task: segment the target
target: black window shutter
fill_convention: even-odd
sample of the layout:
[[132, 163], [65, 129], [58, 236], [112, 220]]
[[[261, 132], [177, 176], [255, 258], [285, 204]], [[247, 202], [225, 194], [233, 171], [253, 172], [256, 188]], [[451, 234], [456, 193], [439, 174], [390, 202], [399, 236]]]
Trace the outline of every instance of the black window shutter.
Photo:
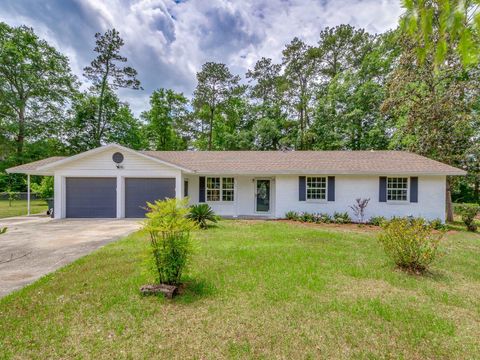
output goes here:
[[386, 202], [387, 198], [387, 192], [386, 188], [387, 182], [387, 178], [385, 177], [380, 177], [379, 180], [379, 202]]
[[205, 177], [199, 177], [199, 202], [201, 203], [205, 202]]
[[329, 176], [328, 179], [328, 197], [328, 201], [335, 201], [335, 177], [333, 176]]
[[188, 197], [189, 192], [188, 189], [188, 182], [186, 179], [184, 182], [184, 197]]
[[418, 201], [418, 177], [411, 177], [410, 180], [410, 202], [415, 203], [419, 202]]
[[300, 176], [299, 179], [299, 201], [306, 201], [306, 177], [304, 176]]

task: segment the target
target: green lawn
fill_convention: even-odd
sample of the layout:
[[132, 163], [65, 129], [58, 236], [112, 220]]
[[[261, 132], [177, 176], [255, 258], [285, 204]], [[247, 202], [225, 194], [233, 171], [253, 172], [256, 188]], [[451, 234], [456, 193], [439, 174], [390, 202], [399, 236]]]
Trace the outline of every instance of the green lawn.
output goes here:
[[[27, 215], [27, 200], [16, 200], [12, 201], [11, 207], [8, 200], [0, 200], [0, 218], [12, 217], [16, 216]], [[31, 214], [45, 213], [47, 210], [47, 203], [43, 200], [31, 200]]]
[[349, 227], [306, 226], [279, 222], [222, 221], [218, 227], [196, 233], [196, 254], [189, 273], [185, 293], [172, 301], [157, 297], [141, 297], [138, 291], [140, 285], [153, 281], [143, 266], [148, 243], [139, 233], [107, 246], [24, 289], [0, 300], [0, 353], [7, 358], [189, 358], [206, 359], [229, 358], [326, 358], [480, 359], [480, 235], [463, 232], [450, 233], [443, 244], [446, 254], [434, 267], [431, 274], [424, 276], [408, 275], [395, 269], [385, 257], [376, 239], [378, 231]]

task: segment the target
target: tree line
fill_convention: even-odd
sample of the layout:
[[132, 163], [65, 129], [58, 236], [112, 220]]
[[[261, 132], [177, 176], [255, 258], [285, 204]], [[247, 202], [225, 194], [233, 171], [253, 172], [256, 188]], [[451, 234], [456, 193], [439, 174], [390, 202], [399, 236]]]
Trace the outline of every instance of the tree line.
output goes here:
[[308, 44], [296, 37], [284, 47], [279, 63], [263, 56], [242, 76], [233, 74], [225, 63], [206, 62], [196, 74], [196, 87], [191, 99], [171, 89], [159, 88], [150, 95], [149, 107], [138, 118], [134, 116], [128, 104], [119, 98], [116, 90], [123, 88], [143, 91], [137, 73], [122, 54], [123, 39], [115, 28], [96, 35], [95, 58], [84, 69], [83, 78], [90, 87], [84, 91], [80, 90], [80, 80], [71, 71], [68, 58], [25, 26], [13, 27], [0, 22], [0, 191], [7, 188], [21, 189], [25, 186], [22, 177], [4, 174], [4, 168], [54, 155], [69, 155], [114, 142], [136, 149], [166, 150], [409, 150], [469, 170], [469, 177], [449, 180], [456, 201], [479, 201], [480, 166], [479, 125], [479, 68], [476, 64], [465, 66], [465, 55], [457, 50], [459, 42], [445, 48], [439, 56], [438, 46], [420, 46], [402, 27], [382, 34], [373, 34], [347, 24], [321, 30], [316, 44]]

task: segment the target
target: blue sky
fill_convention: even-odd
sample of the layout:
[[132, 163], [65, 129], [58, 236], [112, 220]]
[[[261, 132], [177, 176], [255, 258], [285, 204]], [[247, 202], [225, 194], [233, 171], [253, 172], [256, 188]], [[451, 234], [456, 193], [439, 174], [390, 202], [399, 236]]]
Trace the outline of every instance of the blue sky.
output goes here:
[[126, 43], [122, 53], [129, 58], [129, 64], [137, 69], [145, 91], [121, 90], [120, 95], [123, 100], [128, 101], [137, 115], [148, 107], [148, 97], [154, 89], [162, 87], [171, 88], [190, 96], [195, 86], [195, 74], [206, 61], [225, 62], [233, 72], [242, 76], [262, 55], [280, 61], [283, 46], [296, 36], [313, 45], [318, 41], [319, 31], [324, 27], [348, 23], [374, 33], [382, 32], [395, 27], [401, 13], [400, 0], [241, 0], [235, 1], [211, 0], [0, 0], [0, 20], [14, 26], [24, 24], [33, 27], [37, 33], [70, 58], [72, 69], [84, 83], [81, 70], [93, 59], [94, 34], [113, 27], [119, 30]]

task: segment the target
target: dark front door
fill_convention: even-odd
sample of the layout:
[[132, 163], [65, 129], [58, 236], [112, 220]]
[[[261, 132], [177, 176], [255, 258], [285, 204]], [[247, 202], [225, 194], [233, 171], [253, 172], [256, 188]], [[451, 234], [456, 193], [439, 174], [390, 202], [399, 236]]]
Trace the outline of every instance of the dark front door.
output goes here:
[[163, 200], [166, 198], [175, 198], [175, 178], [125, 178], [125, 217], [130, 218], [143, 218], [145, 215], [148, 202], [152, 203], [157, 200]]
[[66, 180], [66, 218], [116, 218], [116, 178], [76, 178], [68, 177]]
[[256, 179], [256, 212], [270, 212], [270, 180], [266, 179]]

